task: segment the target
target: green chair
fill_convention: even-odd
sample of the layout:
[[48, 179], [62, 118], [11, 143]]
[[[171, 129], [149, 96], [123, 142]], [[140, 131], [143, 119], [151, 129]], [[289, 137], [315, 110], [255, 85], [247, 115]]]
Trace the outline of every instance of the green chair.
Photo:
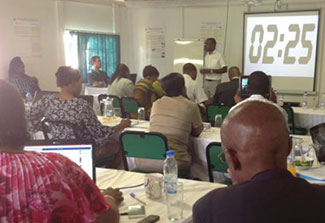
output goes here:
[[[224, 173], [227, 173], [228, 165], [222, 161], [219, 157], [219, 156], [222, 152], [221, 144], [216, 142], [213, 142], [209, 144], [206, 149], [206, 153], [208, 168], [209, 181], [212, 182], [214, 182], [213, 171]], [[229, 185], [232, 183], [229, 181], [226, 181], [221, 183]]]
[[122, 97], [121, 100], [123, 116], [125, 118], [130, 118], [131, 114], [137, 114], [140, 106], [138, 102], [135, 98], [131, 97]]
[[115, 95], [101, 94], [98, 97], [98, 103], [99, 101], [101, 115], [105, 114], [104, 113], [104, 104], [100, 102], [102, 101], [102, 100], [107, 98], [108, 97], [113, 99], [113, 107], [116, 108], [120, 108], [121, 110], [121, 114], [123, 114], [121, 103], [121, 101], [119, 97]]
[[290, 129], [290, 134], [301, 135], [306, 135], [308, 132], [308, 130], [303, 128], [297, 127], [295, 125], [294, 116], [294, 112], [291, 106], [287, 105], [285, 105], [281, 107], [286, 111], [288, 119], [288, 125]]
[[[155, 132], [130, 131], [129, 131], [124, 131], [120, 136], [120, 141], [122, 149], [125, 170], [129, 170], [127, 159], [128, 157], [137, 158], [151, 159], [158, 160], [165, 160], [168, 147], [167, 138], [163, 134]], [[188, 176], [190, 169], [186, 167], [186, 169], [178, 169], [178, 175], [180, 178], [184, 178]], [[137, 169], [133, 169], [132, 171], [139, 172], [144, 172]]]
[[163, 135], [159, 133], [153, 132], [131, 131], [123, 131], [120, 136], [120, 141], [122, 150], [125, 170], [129, 170], [128, 164], [126, 158], [131, 157], [136, 158], [140, 158], [160, 160], [164, 160], [166, 157], [166, 152], [168, 149], [167, 138]]
[[206, 110], [207, 116], [207, 121], [211, 123], [212, 126], [214, 126], [215, 118], [216, 114], [221, 114], [222, 118], [222, 120], [224, 120], [228, 113], [230, 109], [230, 107], [223, 105], [212, 104], [208, 105]]

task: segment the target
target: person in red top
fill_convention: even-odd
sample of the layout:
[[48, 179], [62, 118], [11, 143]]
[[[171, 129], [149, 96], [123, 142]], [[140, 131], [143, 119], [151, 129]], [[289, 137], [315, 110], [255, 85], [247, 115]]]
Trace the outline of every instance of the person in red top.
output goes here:
[[5, 105], [0, 107], [0, 216], [1, 222], [13, 222], [17, 223], [24, 222], [68, 222], [72, 223], [107, 222], [114, 223], [119, 222], [119, 213], [117, 207], [123, 199], [122, 193], [111, 188], [105, 190], [103, 196], [97, 187], [84, 171], [76, 164], [70, 160], [58, 154], [50, 153], [27, 152], [22, 149], [29, 137], [26, 128], [24, 105], [17, 90], [11, 85], [4, 80], [0, 80], [0, 104]]

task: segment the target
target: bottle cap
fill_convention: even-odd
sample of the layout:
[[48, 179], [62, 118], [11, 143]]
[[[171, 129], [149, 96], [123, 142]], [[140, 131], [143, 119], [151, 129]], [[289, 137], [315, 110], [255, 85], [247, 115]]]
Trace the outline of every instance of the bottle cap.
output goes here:
[[168, 157], [174, 156], [175, 152], [173, 150], [169, 150], [169, 152], [168, 150], [166, 154], [167, 156]]

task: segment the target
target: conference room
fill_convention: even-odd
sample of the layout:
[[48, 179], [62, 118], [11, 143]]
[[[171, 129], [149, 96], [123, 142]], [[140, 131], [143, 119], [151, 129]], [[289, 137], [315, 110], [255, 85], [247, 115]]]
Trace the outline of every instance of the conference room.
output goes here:
[[[325, 45], [324, 14], [325, 0], [59, 0], [0, 0], [0, 7], [0, 93], [0, 217], [5, 222], [137, 222], [290, 222], [315, 221], [320, 218], [325, 180], [325, 103], [324, 58]], [[312, 209], [316, 216], [307, 216]], [[312, 203], [309, 208], [301, 204]]]

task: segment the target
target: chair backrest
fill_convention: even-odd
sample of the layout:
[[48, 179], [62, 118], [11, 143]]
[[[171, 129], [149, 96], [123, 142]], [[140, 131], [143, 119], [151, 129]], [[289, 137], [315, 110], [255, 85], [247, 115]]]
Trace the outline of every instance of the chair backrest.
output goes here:
[[101, 94], [98, 97], [98, 101], [100, 105], [100, 111], [102, 116], [104, 113], [104, 104], [101, 103], [102, 100], [107, 98], [108, 97], [113, 99], [113, 107], [116, 108], [120, 108], [121, 110], [121, 114], [123, 114], [123, 110], [121, 104], [121, 99], [117, 96], [115, 95]]
[[207, 109], [207, 121], [214, 125], [215, 118], [216, 114], [221, 114], [222, 118], [222, 120], [224, 120], [228, 113], [230, 109], [230, 107], [229, 106], [213, 104], [209, 104], [211, 105], [208, 105], [206, 111]]
[[125, 169], [128, 170], [128, 166], [126, 158], [128, 157], [141, 158], [149, 159], [164, 160], [166, 156], [166, 152], [168, 148], [167, 139], [165, 136], [160, 133], [153, 132], [131, 131], [124, 131], [120, 136], [120, 141], [123, 153], [124, 163]]
[[133, 114], [137, 114], [138, 110], [140, 106], [138, 102], [135, 98], [131, 97], [122, 97], [121, 100], [123, 113], [123, 117], [126, 118], [130, 118], [130, 114], [133, 113]]
[[219, 157], [219, 153], [220, 155], [222, 152], [221, 144], [216, 142], [213, 142], [209, 144], [206, 149], [206, 154], [208, 166], [208, 170], [209, 178], [210, 182], [214, 182], [213, 173], [213, 171], [219, 171], [217, 172], [227, 173], [227, 171], [228, 165], [222, 161]]
[[286, 111], [288, 119], [288, 125], [291, 130], [292, 128], [292, 133], [295, 134], [295, 129], [294, 116], [294, 112], [291, 106], [287, 105], [283, 105], [282, 108]]
[[94, 98], [92, 95], [81, 95], [77, 98], [85, 99], [84, 100], [88, 102], [91, 107], [93, 108], [93, 104]]
[[[76, 139], [77, 137], [77, 132], [76, 128], [72, 123], [65, 121], [54, 121], [47, 119], [44, 116], [41, 120], [42, 129], [44, 136], [45, 139], [47, 140], [51, 139], [56, 140]], [[63, 131], [68, 134], [61, 135], [63, 136], [61, 137], [60, 138], [60, 134], [55, 134], [55, 132], [58, 132], [59, 133]]]

